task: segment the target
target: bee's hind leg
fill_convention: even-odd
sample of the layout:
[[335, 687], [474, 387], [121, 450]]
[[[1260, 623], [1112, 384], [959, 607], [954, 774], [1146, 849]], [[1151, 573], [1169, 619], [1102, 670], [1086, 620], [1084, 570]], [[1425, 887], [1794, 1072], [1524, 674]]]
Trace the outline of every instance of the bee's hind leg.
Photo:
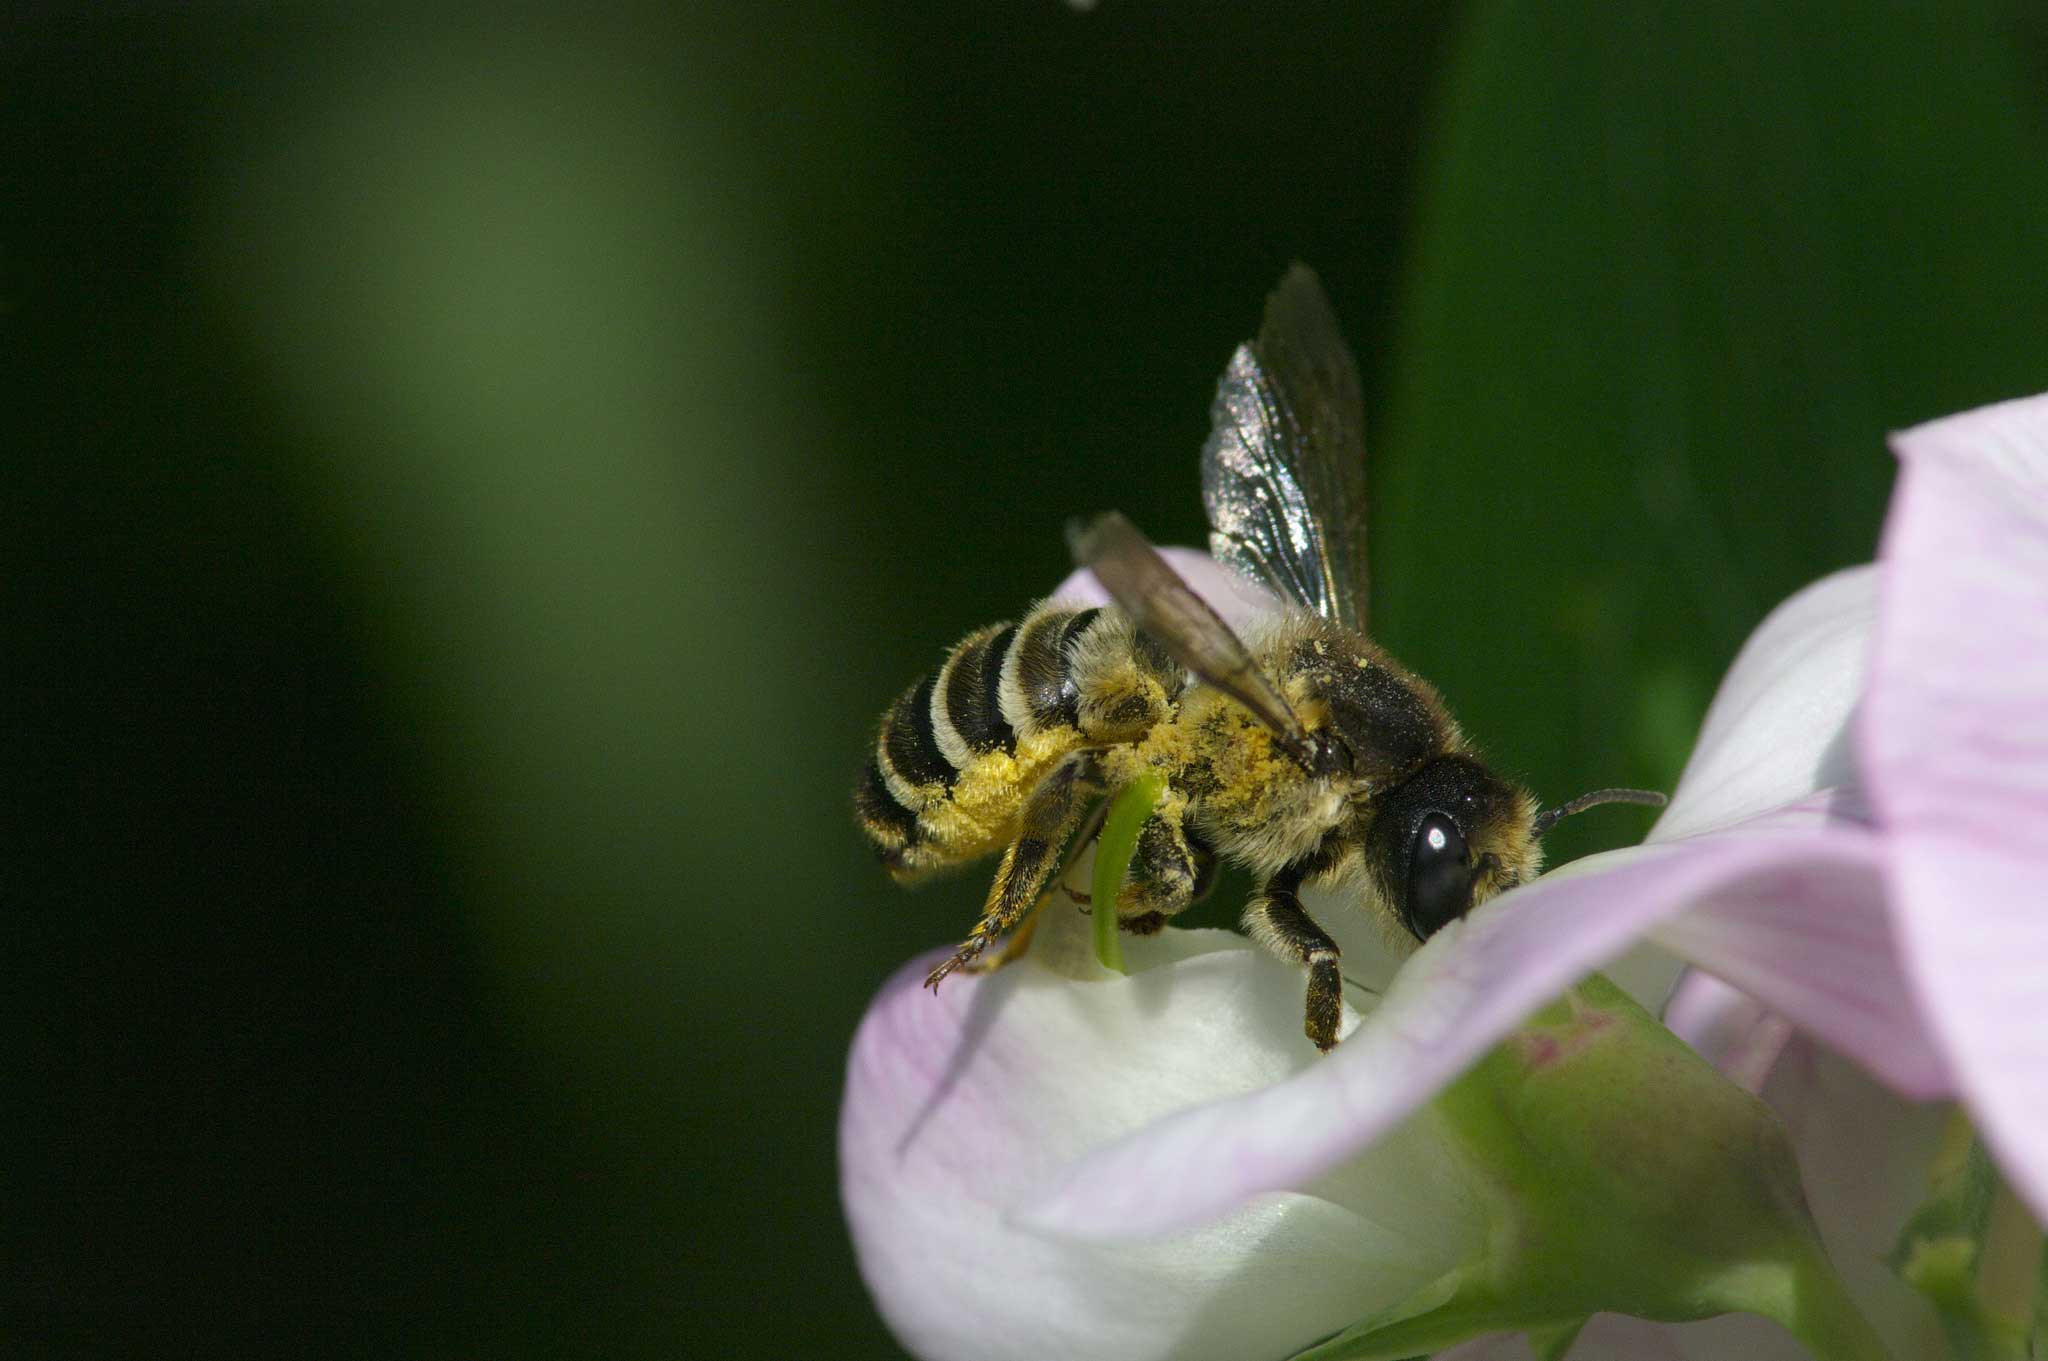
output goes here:
[[[1082, 851], [1099, 835], [1106, 820], [1111, 801], [1105, 799], [1096, 802], [1071, 843], [1075, 850], [1073, 854], [1066, 857], [1067, 871], [1072, 870]], [[1072, 887], [1067, 881], [1067, 873], [1063, 872], [1056, 886], [1071, 902], [1084, 908], [1092, 907], [1092, 898], [1090, 892]]]
[[1004, 938], [999, 949], [987, 951], [958, 967], [957, 971], [969, 975], [993, 972], [1027, 954], [1041, 915], [1036, 909], [1027, 911], [1019, 925]]
[[[1060, 860], [1063, 848], [1081, 819], [1090, 799], [1100, 792], [1093, 754], [1078, 753], [1057, 766], [1032, 792], [1022, 811], [1019, 837], [1003, 853], [982, 917], [956, 952], [928, 975], [925, 986], [934, 988], [949, 974], [977, 959], [991, 942], [1018, 929], [1039, 898]], [[1003, 951], [1004, 960], [1022, 952], [1020, 947]]]

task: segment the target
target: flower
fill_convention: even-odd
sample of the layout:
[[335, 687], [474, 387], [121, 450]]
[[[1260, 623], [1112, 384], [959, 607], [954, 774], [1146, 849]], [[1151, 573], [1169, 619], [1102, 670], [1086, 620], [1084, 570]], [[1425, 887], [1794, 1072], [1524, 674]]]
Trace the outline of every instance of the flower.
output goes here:
[[[1646, 935], [1738, 991], [1688, 980], [1672, 1018], [1706, 1045], [1721, 1022], [1724, 1063], [1757, 1086], [1795, 1029], [1853, 1060], [1900, 1098], [1964, 1097], [2012, 1184], [2038, 1216], [2048, 1209], [2048, 1067], [2030, 1020], [2042, 1014], [2048, 923], [2032, 885], [2048, 867], [2048, 397], [1938, 421], [1897, 438], [1904, 469], [1877, 566], [1832, 575], [1787, 601], [1757, 630], [1722, 684], [1672, 803], [1644, 846], [1583, 859], [1501, 897], [1434, 937], [1393, 973], [1384, 995], [1328, 1058], [1315, 1062], [1298, 1035], [1299, 979], [1224, 933], [1171, 933], [1133, 949], [1134, 973], [1075, 987], [1090, 962], [1055, 951], [932, 1000], [904, 973], [885, 988], [856, 1039], [841, 1132], [846, 1204], [868, 1282], [898, 1335], [921, 1356], [1280, 1354], [1389, 1305], [1472, 1248], [1486, 1215], [1441, 1149], [1434, 1097], [1539, 1006]], [[1914, 1327], [1895, 1290], [1882, 1304], [1889, 1329]], [[1808, 1071], [1860, 1082], [1807, 1051]], [[1883, 1133], [1871, 1119], [1836, 1136]], [[1369, 955], [1347, 939], [1348, 969]]]

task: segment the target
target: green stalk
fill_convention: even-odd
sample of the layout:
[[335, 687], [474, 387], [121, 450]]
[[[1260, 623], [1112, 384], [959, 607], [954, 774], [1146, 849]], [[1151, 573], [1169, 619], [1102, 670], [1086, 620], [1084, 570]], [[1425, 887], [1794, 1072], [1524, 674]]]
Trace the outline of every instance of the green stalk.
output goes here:
[[1166, 784], [1158, 775], [1147, 775], [1122, 788], [1114, 797], [1097, 842], [1091, 877], [1091, 905], [1094, 951], [1099, 962], [1119, 974], [1124, 972], [1119, 932], [1118, 898], [1137, 846], [1140, 830], [1157, 806]]
[[2048, 1361], [2048, 1236], [2040, 1244], [2031, 1323], [2031, 1334], [2028, 1354], [2031, 1361]]

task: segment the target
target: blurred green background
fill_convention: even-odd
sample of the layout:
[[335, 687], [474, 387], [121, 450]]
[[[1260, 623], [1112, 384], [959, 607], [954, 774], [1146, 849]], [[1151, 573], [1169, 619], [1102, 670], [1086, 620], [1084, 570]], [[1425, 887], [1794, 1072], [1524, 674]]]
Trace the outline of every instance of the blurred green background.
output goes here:
[[[2048, 383], [2048, 26], [2032, 4], [1153, 6], [1117, 0], [1084, 14], [1037, 4], [489, 9], [46, 7], [8, 18], [0, 54], [0, 325], [7, 371], [4, 557], [10, 1054], [4, 1112], [6, 1354], [896, 1355], [860, 1287], [837, 1209], [832, 1136], [843, 1052], [869, 994], [913, 951], [958, 938], [981, 895], [977, 874], [908, 897], [886, 884], [853, 835], [846, 800], [875, 712], [967, 629], [1013, 612], [1064, 574], [1063, 519], [1114, 504], [1166, 542], [1198, 541], [1195, 462], [1214, 378], [1289, 259], [1319, 268], [1363, 363], [1373, 444], [1375, 632], [1440, 685], [1489, 753], [1553, 800], [1602, 783], [1671, 783], [1717, 676], [1768, 606], [1819, 572], [1870, 556], [1890, 480], [1885, 430]], [[1615, 809], [1559, 830], [1558, 859], [1639, 834], [1647, 819]]]

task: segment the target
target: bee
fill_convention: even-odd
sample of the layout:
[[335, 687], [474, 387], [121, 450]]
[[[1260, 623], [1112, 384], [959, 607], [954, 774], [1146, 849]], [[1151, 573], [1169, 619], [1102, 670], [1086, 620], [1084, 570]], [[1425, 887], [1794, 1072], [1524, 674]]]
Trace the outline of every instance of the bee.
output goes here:
[[1268, 300], [1258, 337], [1236, 349], [1219, 382], [1200, 466], [1212, 557], [1266, 588], [1285, 607], [1238, 636], [1121, 514], [1068, 529], [1075, 562], [1092, 570], [1114, 604], [1084, 609], [1052, 600], [970, 634], [887, 711], [854, 797], [860, 825], [890, 874], [905, 882], [1000, 851], [981, 920], [926, 984], [973, 965], [996, 940], [1028, 941], [1028, 922], [1071, 842], [1087, 842], [1106, 799], [1143, 776], [1164, 780], [1164, 793], [1140, 831], [1134, 861], [1112, 910], [1126, 932], [1151, 933], [1206, 892], [1221, 858], [1248, 868], [1258, 882], [1241, 921], [1251, 939], [1306, 972], [1305, 1035], [1323, 1052], [1334, 1046], [1341, 1012], [1340, 948], [1302, 905], [1304, 886], [1334, 886], [1416, 943], [1541, 870], [1541, 838], [1559, 818], [1603, 802], [1662, 803], [1661, 794], [1603, 789], [1551, 810], [1483, 763], [1434, 688], [1366, 636], [1365, 479], [1362, 404], [1356, 367], [1314, 273], [1296, 264]]

